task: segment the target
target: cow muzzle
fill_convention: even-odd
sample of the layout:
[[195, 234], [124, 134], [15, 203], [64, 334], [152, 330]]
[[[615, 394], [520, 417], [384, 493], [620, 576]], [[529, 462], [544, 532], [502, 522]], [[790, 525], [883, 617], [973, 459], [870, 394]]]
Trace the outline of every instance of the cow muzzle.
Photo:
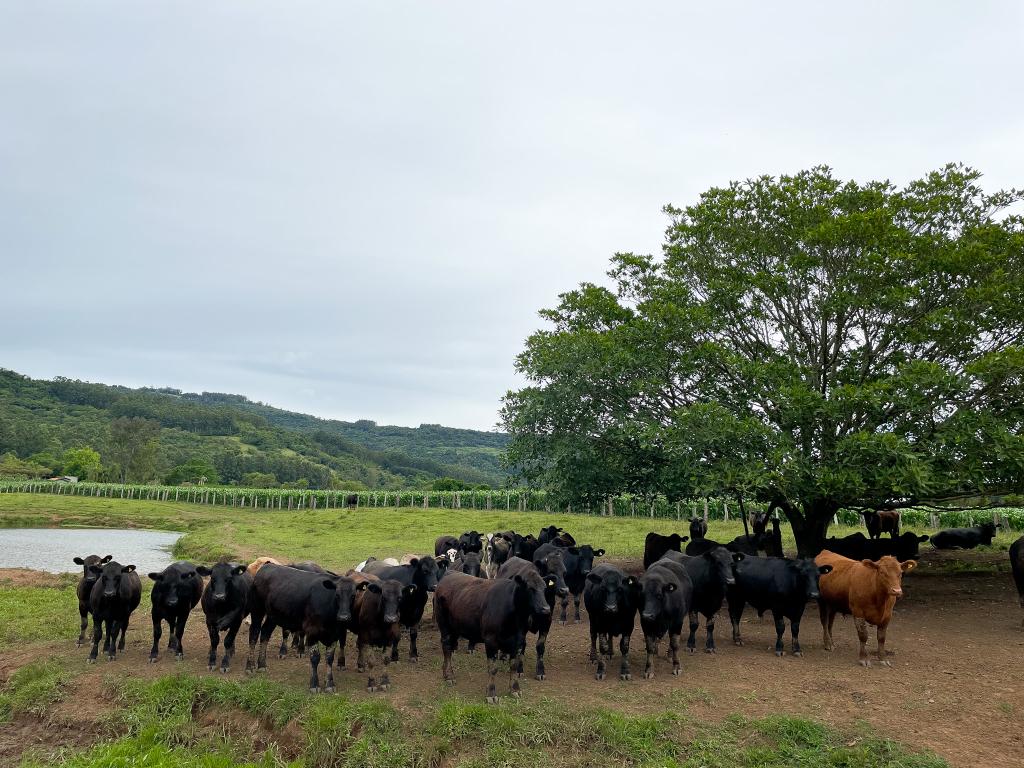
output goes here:
[[226, 593], [213, 593], [213, 600], [216, 602], [224, 602], [226, 599]]
[[647, 621], [652, 621], [658, 617], [653, 613], [645, 611], [641, 615], [643, 619]]
[[107, 598], [111, 598], [115, 596], [116, 592], [117, 591], [110, 589], [112, 590], [104, 590], [103, 593], [103, 597]]
[[384, 615], [384, 622], [387, 624], [392, 624], [397, 623], [399, 619], [397, 614], [393, 615]]
[[898, 597], [902, 596], [903, 592], [902, 588], [898, 587], [895, 587], [890, 589], [890, 593]]

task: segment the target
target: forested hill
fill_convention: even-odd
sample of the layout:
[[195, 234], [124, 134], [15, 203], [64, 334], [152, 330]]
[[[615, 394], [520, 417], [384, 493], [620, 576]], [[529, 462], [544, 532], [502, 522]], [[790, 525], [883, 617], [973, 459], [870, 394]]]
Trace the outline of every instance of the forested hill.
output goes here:
[[[8, 454], [5, 462], [9, 471], [19, 460], [60, 472], [68, 451], [87, 446], [100, 453], [101, 465], [93, 473], [115, 480], [120, 470], [134, 481], [191, 479], [175, 469], [188, 464], [210, 480], [211, 469], [219, 482], [262, 485], [295, 484], [317, 487], [390, 488], [428, 485], [437, 478], [450, 477], [468, 484], [501, 487], [506, 477], [499, 460], [508, 438], [504, 434], [425, 425], [416, 428], [380, 426], [371, 421], [343, 422], [282, 410], [233, 394], [183, 392], [173, 389], [133, 389], [59, 378], [52, 381], [36, 380], [0, 368], [0, 455]], [[137, 455], [126, 452], [124, 430], [151, 428], [148, 450]]]

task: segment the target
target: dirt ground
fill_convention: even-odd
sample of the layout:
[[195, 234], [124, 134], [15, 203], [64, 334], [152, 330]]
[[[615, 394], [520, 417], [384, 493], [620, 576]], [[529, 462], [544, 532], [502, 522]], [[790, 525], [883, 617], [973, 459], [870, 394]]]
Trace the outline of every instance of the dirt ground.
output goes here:
[[[703, 654], [703, 626], [698, 635], [698, 653], [682, 657], [683, 675], [673, 679], [666, 656], [657, 658], [655, 680], [643, 680], [643, 639], [638, 627], [631, 646], [632, 681], [619, 681], [617, 659], [607, 680], [597, 682], [587, 658], [589, 635], [585, 611], [582, 623], [554, 626], [546, 649], [547, 681], [532, 680], [533, 652], [528, 650], [523, 699], [546, 697], [575, 706], [604, 706], [632, 713], [677, 709], [698, 720], [718, 720], [736, 712], [749, 716], [784, 713], [807, 716], [850, 730], [867, 721], [875, 732], [912, 746], [931, 749], [957, 766], [1021, 766], [1024, 753], [1024, 666], [1024, 634], [1017, 594], [1008, 575], [961, 573], [930, 576], [926, 567], [907, 576], [888, 637], [892, 667], [861, 668], [856, 662], [856, 633], [851, 619], [837, 619], [834, 652], [824, 652], [816, 607], [809, 604], [801, 629], [803, 658], [788, 655], [774, 657], [774, 627], [767, 615], [762, 623], [749, 609], [742, 624], [745, 646], [733, 646], [727, 614], [720, 615], [716, 627], [717, 655]], [[94, 723], [95, 711], [84, 710], [81, 701], [95, 702], [104, 678], [112, 672], [150, 678], [181, 670], [208, 675], [206, 657], [208, 642], [201, 614], [197, 608], [186, 633], [184, 662], [163, 655], [156, 665], [145, 663], [152, 637], [149, 617], [141, 609], [129, 630], [127, 654], [111, 664], [101, 659], [93, 668], [85, 665], [86, 649], [75, 649], [73, 639], [0, 652], [0, 681], [26, 662], [52, 653], [81, 668], [72, 693], [56, 707], [48, 724], [27, 716], [0, 728], [0, 764], [11, 764], [28, 746], [82, 745], [103, 736]], [[392, 690], [386, 694], [365, 692], [366, 676], [354, 672], [355, 650], [349, 640], [349, 669], [335, 676], [338, 692], [358, 696], [386, 696], [397, 706], [416, 706], [449, 689], [441, 680], [439, 638], [429, 614], [420, 633], [421, 662], [414, 666], [404, 661], [391, 667]], [[458, 653], [455, 692], [483, 701], [486, 683], [485, 657]], [[304, 687], [308, 679], [308, 661], [290, 657], [282, 661], [271, 655], [269, 677]], [[242, 677], [246, 652], [241, 647], [229, 676]], [[254, 722], [253, 736], [269, 738]]]

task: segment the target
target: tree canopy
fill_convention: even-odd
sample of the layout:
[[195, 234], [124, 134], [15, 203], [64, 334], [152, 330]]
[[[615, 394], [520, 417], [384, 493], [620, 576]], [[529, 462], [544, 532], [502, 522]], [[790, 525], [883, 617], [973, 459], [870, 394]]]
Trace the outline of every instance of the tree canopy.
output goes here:
[[1014, 211], [1024, 195], [1016, 190], [985, 193], [978, 184], [980, 173], [952, 164], [900, 189], [888, 182], [843, 182], [824, 166], [781, 178], [762, 177], [709, 190], [690, 208], [665, 208], [671, 220], [661, 257], [620, 252], [612, 259], [610, 288], [586, 284], [561, 296], [558, 307], [540, 313], [550, 326], [531, 335], [516, 365], [531, 385], [506, 395], [502, 420], [513, 437], [507, 459], [520, 473], [571, 501], [593, 502], [623, 491], [685, 499], [725, 493], [763, 502], [787, 515], [803, 553], [815, 552], [838, 508], [881, 509], [948, 501], [969, 495], [1020, 491], [1024, 482], [1024, 305], [1024, 219]]

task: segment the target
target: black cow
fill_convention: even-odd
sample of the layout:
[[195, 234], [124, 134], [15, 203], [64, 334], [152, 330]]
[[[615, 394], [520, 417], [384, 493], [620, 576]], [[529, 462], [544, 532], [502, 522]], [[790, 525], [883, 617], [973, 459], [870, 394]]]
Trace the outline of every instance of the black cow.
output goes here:
[[993, 539], [1000, 524], [987, 522], [977, 526], [966, 528], [956, 528], [943, 530], [931, 536], [931, 544], [937, 549], [972, 549], [980, 545], [991, 545]]
[[559, 597], [566, 599], [570, 592], [566, 580], [566, 568], [565, 561], [567, 550], [550, 544], [540, 547], [534, 555], [533, 563], [542, 577], [553, 577], [556, 583], [555, 588]]
[[[268, 563], [262, 567], [255, 576], [250, 594], [251, 626], [249, 637], [249, 651], [246, 667], [246, 672], [266, 670], [266, 652], [270, 637], [277, 625], [292, 632], [301, 632], [312, 647], [309, 659], [311, 668], [310, 690], [316, 692], [319, 688], [320, 643], [326, 647], [327, 672], [325, 690], [329, 692], [334, 691], [333, 670], [336, 644], [344, 631], [352, 625], [356, 583], [352, 578], [331, 576]], [[255, 659], [257, 638], [260, 644], [259, 655]], [[340, 666], [344, 667], [344, 651], [342, 646]]]
[[182, 639], [189, 615], [194, 607], [199, 603], [203, 589], [203, 584], [194, 564], [180, 561], [170, 565], [161, 572], [149, 572], [148, 577], [155, 582], [151, 594], [152, 608], [153, 642], [148, 661], [154, 664], [159, 658], [159, 642], [162, 635], [162, 622], [167, 621], [169, 632], [168, 650], [174, 650], [179, 661], [184, 657]]
[[767, 511], [756, 511], [751, 514], [751, 525], [754, 536], [761, 535], [766, 533], [769, 519], [769, 515]]
[[220, 669], [222, 673], [228, 672], [235, 649], [235, 639], [244, 618], [248, 615], [252, 577], [248, 573], [245, 565], [235, 563], [221, 562], [211, 567], [199, 566], [195, 569], [199, 575], [210, 579], [200, 599], [210, 640], [208, 667], [211, 672], [216, 666], [217, 652], [221, 632], [226, 631], [224, 642], [224, 654]]
[[99, 572], [90, 571], [90, 566], [101, 566], [112, 559], [112, 554], [102, 557], [95, 555], [90, 555], [84, 558], [80, 557], [73, 558], [73, 562], [83, 567], [83, 575], [78, 584], [76, 591], [81, 622], [80, 633], [76, 645], [80, 647], [85, 641], [85, 635], [88, 627], [89, 607], [89, 601], [92, 588], [99, 576]]
[[435, 556], [442, 556], [447, 557], [450, 550], [460, 551], [459, 539], [450, 535], [444, 535], [438, 537], [435, 541]]
[[720, 610], [730, 587], [735, 584], [734, 565], [746, 557], [741, 553], [732, 553], [722, 547], [717, 547], [697, 556], [690, 556], [667, 552], [665, 558], [681, 564], [685, 567], [693, 585], [693, 596], [689, 621], [689, 632], [686, 649], [691, 653], [695, 652], [697, 631], [699, 627], [699, 615], [705, 616], [706, 636], [705, 653], [716, 653], [714, 637], [715, 616]]
[[819, 598], [818, 580], [820, 575], [832, 571], [831, 565], [817, 566], [812, 560], [776, 558], [746, 558], [735, 565], [736, 584], [729, 589], [727, 597], [735, 644], [743, 645], [740, 633], [740, 621], [746, 604], [753, 606], [760, 617], [767, 610], [772, 610], [777, 636], [775, 654], [782, 657], [784, 645], [785, 619], [789, 618], [793, 656], [802, 656], [799, 640], [799, 627], [807, 602]]
[[549, 542], [547, 542], [560, 547], [567, 548], [572, 546], [576, 546], [577, 543], [573, 536], [567, 532], [563, 532]]
[[499, 568], [512, 554], [512, 543], [511, 538], [497, 533], [490, 537], [485, 547], [484, 567], [488, 577], [494, 578]]
[[646, 652], [645, 679], [654, 679], [653, 660], [657, 653], [657, 646], [661, 638], [668, 634], [673, 675], [679, 675], [681, 671], [678, 655], [680, 637], [684, 621], [691, 611], [694, 587], [685, 567], [670, 558], [653, 563], [640, 579], [640, 623], [644, 635]]
[[[414, 584], [405, 585], [394, 579], [379, 580], [366, 576], [357, 586], [354, 611], [358, 655], [357, 668], [360, 673], [369, 670], [367, 692], [388, 691], [390, 684], [388, 666], [390, 659], [387, 650], [389, 646], [396, 646], [401, 632], [400, 615], [400, 605], [404, 597], [412, 595], [421, 590]], [[378, 682], [373, 673], [375, 648], [382, 653], [383, 670]]]
[[702, 539], [706, 537], [708, 529], [707, 522], [702, 518], [694, 518], [689, 521], [690, 540], [695, 540]]
[[714, 540], [705, 537], [691, 540], [686, 546], [684, 551], [686, 555], [691, 557], [703, 555], [705, 553], [719, 547], [725, 547], [726, 545]]
[[[590, 545], [577, 546], [565, 548], [549, 543], [539, 548], [534, 556], [534, 560], [547, 557], [554, 550], [561, 552], [563, 562], [565, 566], [564, 579], [574, 602], [574, 619], [577, 623], [581, 621], [580, 604], [586, 585], [588, 576], [594, 568], [594, 558], [604, 555], [605, 549], [595, 549]], [[569, 595], [562, 597], [560, 623], [565, 624], [567, 620]]]
[[1024, 535], [1015, 541], [1009, 548], [1009, 555], [1013, 577], [1018, 591], [1021, 607], [1024, 608]]
[[[300, 630], [292, 633], [287, 629], [282, 628], [282, 642], [279, 651], [279, 658], [286, 658], [288, 651], [288, 638], [291, 633], [292, 639], [291, 647], [299, 658], [305, 657], [305, 635]], [[304, 571], [332, 576], [337, 576], [339, 575], [324, 568], [314, 561], [300, 561], [287, 564], [289, 567]]]
[[[404, 586], [415, 585], [418, 589], [410, 591], [403, 591], [399, 610], [401, 626], [408, 628], [410, 642], [409, 661], [414, 663], [418, 661], [418, 649], [417, 645], [418, 631], [428, 597], [438, 586], [440, 575], [437, 561], [427, 555], [419, 558], [413, 558], [407, 565], [389, 566], [379, 561], [369, 564], [364, 568], [364, 572], [375, 576], [382, 580], [396, 580]], [[392, 645], [390, 661], [395, 662], [399, 660], [397, 636]]]
[[563, 528], [552, 525], [550, 525], [541, 529], [537, 537], [539, 545], [549, 543], [558, 537], [563, 532]]
[[89, 566], [90, 572], [97, 576], [90, 593], [89, 604], [94, 623], [93, 640], [88, 662], [93, 663], [97, 659], [99, 642], [105, 631], [104, 651], [111, 662], [115, 659], [117, 650], [123, 651], [125, 647], [125, 636], [130, 617], [141, 601], [141, 581], [134, 564], [123, 566], [112, 559], [101, 566], [96, 564]]
[[781, 533], [778, 520], [772, 519], [773, 529], [770, 533], [767, 529], [758, 534], [742, 535], [738, 536], [724, 546], [730, 551], [754, 557], [758, 556], [761, 551], [770, 557], [783, 557]]
[[551, 612], [545, 597], [546, 583], [535, 571], [505, 578], [486, 580], [459, 573], [450, 574], [438, 586], [434, 599], [434, 617], [440, 632], [443, 655], [443, 680], [454, 681], [452, 657], [460, 638], [485, 645], [489, 678], [487, 702], [498, 703], [495, 681], [499, 654], [509, 658], [509, 693], [517, 698], [521, 692], [516, 672], [532, 617]]
[[682, 543], [689, 540], [689, 536], [682, 536], [676, 533], [665, 536], [651, 531], [646, 537], [645, 542], [643, 562], [645, 569], [649, 568], [652, 564], [659, 560], [669, 551], [681, 552]]
[[859, 532], [840, 538], [830, 537], [824, 541], [824, 549], [854, 560], [869, 560], [876, 561], [887, 555], [893, 556], [902, 561], [918, 558], [919, 552], [919, 545], [930, 538], [926, 535], [918, 535], [908, 531], [897, 537], [870, 539]]
[[541, 545], [537, 538], [530, 534], [523, 536], [518, 534], [514, 534], [510, 552], [510, 556], [518, 557], [525, 560], [532, 561], [534, 554]]
[[463, 553], [481, 553], [483, 548], [482, 534], [474, 530], [468, 532], [464, 532], [459, 538], [458, 543], [458, 549]]
[[[626, 575], [617, 568], [609, 564], [600, 564], [588, 574], [583, 595], [589, 617], [591, 641], [590, 658], [591, 663], [597, 662], [595, 679], [604, 680], [607, 662], [611, 661], [614, 638], [620, 637], [619, 647], [621, 656], [620, 679], [625, 680], [631, 679], [628, 656], [630, 639], [634, 628], [635, 616], [641, 601], [640, 584], [636, 577]], [[600, 637], [600, 656], [597, 646]]]
[[479, 577], [481, 574], [481, 563], [480, 556], [476, 551], [463, 554], [459, 554], [456, 558], [446, 570], [446, 573], [460, 572]]
[[[556, 555], [550, 555], [549, 559], [540, 564], [536, 562], [530, 563], [520, 558], [511, 558], [502, 565], [497, 574], [498, 579], [512, 579], [517, 575], [526, 578], [531, 570], [541, 576], [545, 584], [544, 597], [549, 610], [541, 613], [531, 612], [528, 631], [537, 635], [535, 679], [542, 681], [546, 676], [544, 658], [547, 637], [551, 627], [556, 596], [561, 596], [568, 593], [568, 589], [559, 575], [557, 566], [561, 565], [564, 571], [564, 566]], [[523, 672], [523, 658], [525, 648], [519, 652], [516, 672], [521, 676]], [[553, 567], [555, 571], [546, 570]]]

